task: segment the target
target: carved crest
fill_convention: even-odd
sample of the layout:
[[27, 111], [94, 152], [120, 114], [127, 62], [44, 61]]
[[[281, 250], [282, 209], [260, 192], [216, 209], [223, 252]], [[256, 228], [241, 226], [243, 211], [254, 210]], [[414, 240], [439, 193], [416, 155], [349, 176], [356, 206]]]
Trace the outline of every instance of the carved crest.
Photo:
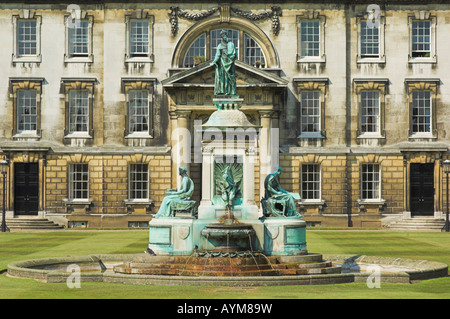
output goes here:
[[273, 240], [277, 238], [279, 234], [279, 227], [277, 226], [268, 226], [267, 228], [269, 237]]
[[178, 227], [177, 230], [178, 237], [182, 240], [184, 240], [189, 236], [190, 232], [190, 227], [186, 226], [180, 226], [182, 227]]

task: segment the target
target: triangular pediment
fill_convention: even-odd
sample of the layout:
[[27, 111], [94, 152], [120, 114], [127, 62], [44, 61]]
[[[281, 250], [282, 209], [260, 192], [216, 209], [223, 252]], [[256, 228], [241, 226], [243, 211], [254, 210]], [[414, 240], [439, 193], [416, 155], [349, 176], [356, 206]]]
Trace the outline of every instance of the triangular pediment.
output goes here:
[[[238, 87], [265, 87], [283, 88], [288, 86], [288, 81], [269, 71], [254, 67], [248, 64], [238, 60], [236, 60], [235, 64], [237, 88]], [[210, 61], [187, 70], [182, 71], [162, 81], [162, 85], [166, 88], [187, 87], [214, 87], [215, 67], [210, 65]]]

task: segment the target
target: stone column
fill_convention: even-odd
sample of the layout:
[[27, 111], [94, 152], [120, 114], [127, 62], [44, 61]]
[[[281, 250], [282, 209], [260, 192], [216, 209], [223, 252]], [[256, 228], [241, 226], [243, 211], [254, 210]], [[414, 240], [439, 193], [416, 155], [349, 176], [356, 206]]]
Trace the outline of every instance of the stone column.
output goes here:
[[254, 170], [256, 150], [252, 147], [248, 147], [244, 158], [243, 169], [243, 199], [245, 205], [255, 205], [254, 178]]
[[271, 143], [270, 139], [271, 135], [271, 131], [272, 111], [259, 111], [261, 128], [259, 139], [259, 153], [260, 175], [260, 197], [264, 197], [264, 182], [267, 175], [271, 173], [272, 167], [272, 155], [270, 151], [271, 149]]
[[202, 152], [203, 156], [202, 169], [202, 193], [201, 204], [206, 205], [212, 205], [213, 189], [213, 182], [214, 184], [213, 175], [214, 165], [213, 152], [213, 147], [204, 147]]
[[181, 178], [178, 173], [178, 168], [182, 166], [187, 168], [189, 176], [190, 172], [191, 152], [191, 133], [189, 129], [189, 124], [191, 111], [176, 111], [177, 122], [177, 126], [173, 133], [172, 137], [173, 149], [173, 160], [175, 164], [177, 177], [177, 188], [179, 188], [181, 183]]

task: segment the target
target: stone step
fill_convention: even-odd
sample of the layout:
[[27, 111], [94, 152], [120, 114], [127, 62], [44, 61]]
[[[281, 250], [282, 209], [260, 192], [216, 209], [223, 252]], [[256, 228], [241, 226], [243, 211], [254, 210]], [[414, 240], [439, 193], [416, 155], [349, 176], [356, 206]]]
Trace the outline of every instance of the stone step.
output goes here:
[[399, 223], [403, 222], [413, 224], [432, 224], [441, 223], [445, 223], [445, 221], [444, 219], [440, 219], [422, 218], [413, 218], [411, 219], [407, 219], [396, 221]]
[[13, 219], [6, 219], [6, 224], [9, 229], [20, 230], [44, 230], [48, 229], [52, 230], [57, 229], [62, 229], [65, 227], [57, 224], [45, 218], [15, 218]]
[[312, 263], [302, 263], [304, 264], [291, 263], [281, 264], [264, 262], [255, 264], [255, 263], [248, 264], [240, 263], [242, 264], [233, 263], [233, 258], [221, 263], [217, 263], [205, 261], [199, 262], [189, 262], [184, 263], [178, 262], [158, 263], [160, 262], [152, 263], [147, 263], [125, 262], [124, 264], [124, 268], [144, 269], [156, 268], [173, 269], [199, 270], [202, 269], [226, 269], [224, 268], [233, 269], [283, 269], [302, 269], [325, 268], [333, 267], [332, 262], [328, 261]]
[[269, 267], [262, 267], [265, 265], [261, 265], [258, 267], [244, 267], [240, 268], [230, 267], [223, 267], [223, 269], [216, 269], [217, 267], [210, 268], [210, 267], [199, 268], [169, 267], [162, 267], [162, 264], [154, 267], [140, 268], [131, 268], [119, 266], [114, 267], [115, 272], [130, 274], [151, 275], [169, 275], [192, 276], [268, 276], [291, 275], [303, 275], [326, 274], [336, 274], [341, 273], [342, 268], [339, 266], [335, 266], [323, 268], [307, 268], [301, 269], [297, 268]]
[[390, 230], [407, 231], [440, 231], [444, 228], [445, 224], [445, 219], [438, 219], [431, 217], [415, 217], [408, 219], [403, 219], [392, 223], [389, 227]]
[[394, 228], [390, 230], [396, 231], [407, 232], [442, 232], [442, 230], [440, 229], [422, 229], [404, 228]]
[[442, 221], [436, 220], [424, 222], [418, 221], [413, 221], [401, 220], [394, 223], [395, 224], [415, 225], [424, 225], [424, 226], [428, 225], [432, 226], [433, 225], [440, 225], [445, 224], [445, 221]]
[[411, 223], [397, 223], [391, 226], [398, 227], [410, 227], [427, 228], [437, 228], [442, 227], [446, 224], [444, 223], [429, 224]]

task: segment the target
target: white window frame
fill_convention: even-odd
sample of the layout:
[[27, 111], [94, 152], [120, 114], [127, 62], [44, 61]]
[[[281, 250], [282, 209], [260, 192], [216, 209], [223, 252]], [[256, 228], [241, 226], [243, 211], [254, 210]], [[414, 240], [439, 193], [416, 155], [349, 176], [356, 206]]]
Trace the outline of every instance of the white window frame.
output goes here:
[[[182, 67], [184, 67], [188, 68], [193, 67], [197, 65], [195, 59], [196, 56], [200, 58], [201, 57], [203, 57], [206, 61], [207, 51], [206, 45], [207, 41], [207, 36], [208, 38], [207, 32], [203, 32], [192, 42], [185, 54]], [[204, 46], [195, 46], [193, 45], [197, 43], [198, 40], [199, 42], [203, 36], [204, 38]], [[200, 51], [204, 51], [198, 55], [196, 55], [195, 54], [195, 53]], [[197, 62], [199, 64], [205, 61], [198, 60]], [[191, 58], [193, 61], [192, 65], [189, 63]], [[194, 54], [194, 55], [192, 55], [191, 54], [191, 48]]]
[[[68, 124], [68, 130], [69, 134], [79, 134], [84, 135], [82, 134], [88, 135], [90, 130], [90, 106], [90, 91], [87, 89], [73, 89], [68, 91], [68, 104], [69, 102], [68, 109], [69, 113]], [[86, 108], [86, 130], [76, 131], [78, 130], [71, 130], [72, 122], [72, 110], [75, 106], [73, 104], [72, 93], [74, 93], [75, 92], [86, 92], [86, 98], [85, 98], [87, 103]]]
[[[312, 137], [321, 136], [322, 126], [322, 111], [321, 109], [322, 105], [321, 100], [322, 102], [321, 94], [322, 94], [321, 90], [305, 90], [300, 92], [300, 133], [302, 137]], [[313, 116], [318, 119], [318, 129], [315, 131], [303, 131], [304, 124], [305, 125], [306, 125], [303, 121], [304, 118], [310, 118], [310, 116], [303, 116], [302, 113], [304, 106], [303, 94], [307, 94], [311, 93], [316, 93], [318, 94], [317, 101], [315, 101], [319, 104], [316, 106], [317, 108], [318, 115]]]
[[[153, 112], [154, 104], [155, 78], [137, 77], [132, 77], [128, 78], [126, 77], [121, 79], [122, 83], [122, 92], [125, 96], [125, 120], [124, 139], [152, 139], [154, 135], [154, 110]], [[138, 132], [130, 132], [130, 91], [148, 91], [148, 131]]]
[[[45, 79], [43, 78], [10, 78], [10, 89], [11, 97], [13, 101], [12, 128], [12, 139], [25, 139], [37, 140], [41, 138], [41, 106], [42, 85]], [[18, 93], [22, 90], [36, 90], [36, 130], [31, 130], [19, 131], [18, 128]]]
[[[381, 111], [382, 105], [381, 101], [382, 95], [381, 97], [382, 93], [380, 90], [361, 90], [360, 94], [359, 113], [360, 118], [359, 123], [360, 137], [371, 137], [369, 136], [380, 137], [381, 135], [381, 123], [382, 109]], [[376, 120], [377, 120], [376, 124], [377, 130], [372, 132], [367, 132], [369, 131], [363, 132], [362, 128], [363, 124], [363, 94], [366, 93], [370, 93], [368, 92], [374, 93], [378, 93], [378, 113], [376, 116]], [[368, 116], [366, 115], [366, 117], [370, 117]], [[374, 116], [373, 114], [372, 117]]]
[[[145, 163], [131, 163], [129, 164], [128, 175], [128, 201], [139, 202], [139, 201], [143, 202], [147, 202], [149, 199], [149, 186], [150, 182], [149, 177], [149, 164]], [[146, 166], [146, 179], [145, 181], [139, 180], [135, 180], [133, 177], [132, 167], [137, 165], [144, 166]], [[145, 183], [147, 188], [143, 189], [139, 189], [140, 192], [145, 191], [146, 196], [137, 198], [132, 196], [132, 195], [135, 190], [134, 186], [135, 187], [136, 183], [141, 184]], [[141, 171], [139, 173], [141, 174], [145, 171]]]
[[[322, 179], [321, 164], [317, 163], [304, 163], [302, 164], [301, 165], [300, 171], [301, 177], [301, 188], [302, 202], [307, 203], [314, 203], [321, 202], [322, 200]], [[303, 195], [304, 189], [303, 187], [305, 182], [308, 183], [317, 183], [318, 185], [318, 198], [305, 198]], [[304, 167], [310, 167], [308, 166], [313, 166], [317, 167], [318, 172], [307, 172], [307, 174], [317, 174], [318, 176], [318, 180], [316, 181], [304, 181], [303, 179]]]
[[[264, 52], [257, 41], [247, 33], [244, 33], [243, 36], [244, 37], [243, 42], [243, 57], [245, 62], [253, 66], [258, 67], [265, 68], [267, 64], [266, 59]], [[246, 54], [249, 50], [252, 51], [255, 55]], [[247, 43], [249, 42], [253, 42], [253, 46], [248, 46]], [[259, 56], [254, 53], [259, 52]], [[258, 62], [260, 62], [259, 64], [258, 66]], [[251, 62], [254, 61], [254, 63]]]
[[[360, 140], [369, 139], [386, 139], [385, 124], [385, 113], [386, 105], [387, 101], [386, 96], [388, 94], [388, 90], [389, 78], [353, 78], [353, 83], [355, 95], [355, 104], [357, 107], [357, 112], [358, 114], [356, 131], [357, 143], [360, 143]], [[361, 104], [362, 106], [361, 93], [361, 92], [365, 91], [379, 91], [379, 128], [378, 132], [362, 132], [361, 128], [362, 120], [362, 112]]]
[[362, 22], [367, 22], [370, 16], [366, 14], [366, 15], [361, 17], [357, 17], [357, 51], [358, 49], [357, 58], [357, 64], [372, 63], [386, 63], [385, 48], [385, 24], [386, 18], [382, 14], [377, 18], [379, 19], [376, 23], [378, 26], [378, 56], [372, 56], [370, 57], [362, 55], [362, 43], [361, 39], [362, 35]]
[[[16, 112], [17, 130], [17, 134], [22, 135], [37, 135], [38, 125], [38, 104], [39, 92], [35, 89], [25, 89], [23, 90], [18, 90], [17, 93], [17, 103]], [[20, 103], [21, 99], [20, 98], [23, 92], [34, 92], [35, 96], [34, 97], [34, 103], [35, 115], [34, 113], [35, 120], [34, 124], [36, 128], [34, 130], [20, 129], [20, 123], [21, 118], [25, 118], [28, 116], [32, 116], [32, 114], [29, 115], [19, 114], [20, 110], [24, 107]]]
[[[94, 139], [93, 107], [94, 99], [94, 86], [97, 82], [97, 78], [61, 78], [61, 84], [62, 93], [64, 93], [65, 109], [65, 118], [64, 135], [64, 139], [80, 138], [81, 139]], [[69, 133], [70, 127], [70, 90], [88, 90], [88, 100], [89, 104], [88, 111], [88, 131], [75, 132]]]
[[[41, 63], [41, 31], [42, 17], [34, 14], [31, 10], [24, 10], [24, 12], [19, 15], [14, 15], [12, 19], [13, 25], [13, 53], [12, 55], [13, 63]], [[36, 54], [30, 55], [20, 55], [18, 46], [19, 46], [18, 32], [19, 30], [19, 20], [36, 20]]]
[[[298, 135], [297, 138], [301, 140], [316, 139], [318, 140], [326, 138], [325, 106], [326, 100], [326, 93], [329, 80], [328, 78], [302, 78], [295, 78], [293, 79], [296, 92], [296, 97], [298, 102], [297, 109], [297, 123], [296, 121]], [[320, 131], [316, 132], [302, 132], [301, 113], [301, 96], [303, 91], [314, 91], [316, 90], [320, 91]]]
[[[154, 62], [153, 43], [154, 16], [142, 13], [139, 15], [128, 15], [125, 17], [126, 33], [126, 39], [125, 43], [126, 49], [125, 58], [125, 62], [137, 62], [152, 63]], [[131, 41], [131, 22], [135, 20], [144, 20], [148, 21], [148, 50], [146, 55], [138, 56], [133, 56], [130, 45]]]
[[[142, 89], [136, 90], [138, 89], [134, 90], [129, 90], [128, 93], [128, 124], [127, 122], [128, 127], [129, 135], [133, 135], [136, 136], [141, 135], [148, 136], [151, 128], [150, 99], [150, 91], [147, 89]], [[146, 99], [147, 103], [146, 107], [147, 113], [147, 130], [132, 130], [132, 119], [133, 115], [132, 110], [133, 106], [131, 101], [131, 97], [134, 92], [140, 92], [140, 94], [146, 95]]]
[[[436, 46], [436, 26], [437, 20], [436, 16], [431, 16], [430, 12], [424, 11], [420, 11], [412, 15], [408, 16], [409, 38], [409, 50], [408, 63], [437, 63]], [[430, 21], [430, 57], [413, 57], [412, 47], [413, 45], [413, 21]]]
[[[373, 202], [377, 203], [381, 201], [381, 187], [382, 185], [381, 180], [382, 182], [381, 173], [381, 164], [377, 163], [362, 163], [361, 165], [360, 178], [360, 194], [361, 202], [365, 202], [368, 203]], [[370, 181], [364, 181], [364, 177], [366, 173], [364, 169], [364, 167], [369, 166], [367, 165], [378, 166], [378, 180], [374, 182], [374, 181], [368, 182]], [[377, 183], [378, 185], [378, 189], [374, 191], [372, 190], [364, 190], [364, 186], [365, 182], [366, 184], [371, 183]], [[363, 195], [365, 191], [377, 192], [376, 193], [376, 197], [374, 198], [365, 198]], [[374, 171], [370, 172], [368, 173], [374, 174]]]
[[[324, 63], [326, 62], [325, 47], [325, 33], [326, 17], [317, 13], [319, 12], [314, 11], [312, 12], [308, 12], [302, 15], [297, 16], [297, 63], [306, 63], [315, 62]], [[319, 20], [319, 56], [308, 56], [302, 57], [302, 51], [301, 28], [301, 22], [307, 20]]]
[[[433, 92], [430, 90], [412, 90], [411, 94], [412, 94], [411, 116], [411, 136], [417, 136], [428, 137], [426, 136], [432, 137], [433, 131], [433, 122], [434, 118], [433, 109]], [[415, 117], [414, 114], [414, 106], [416, 102], [415, 97], [416, 92], [417, 93], [428, 93], [429, 95], [429, 112], [430, 114], [428, 115], [429, 119], [429, 131], [414, 131], [414, 126], [415, 126], [413, 122]], [[418, 117], [425, 117], [425, 114], [424, 116], [418, 115]]]
[[77, 18], [72, 15], [65, 16], [65, 52], [64, 61], [67, 63], [92, 63], [94, 58], [93, 55], [93, 28], [94, 20], [93, 16], [87, 15], [86, 12], [81, 12], [81, 16], [79, 17], [80, 21], [88, 21], [88, 46], [87, 44], [88, 52], [85, 54], [72, 54], [70, 51], [70, 29], [72, 26], [76, 26]]
[[[438, 87], [441, 81], [437, 78], [430, 78], [428, 79], [405, 79], [405, 83], [407, 87], [409, 104], [409, 130], [408, 134], [410, 139], [423, 139], [427, 140], [432, 139], [438, 139], [437, 122], [437, 116], [436, 118], [438, 103]], [[413, 105], [414, 91], [430, 91], [430, 132], [413, 132]]]
[[[80, 202], [89, 200], [89, 164], [85, 163], [70, 163], [68, 169], [68, 197], [70, 201], [78, 201]], [[85, 181], [83, 180], [79, 181], [74, 179], [74, 174], [76, 174], [75, 170], [74, 172], [75, 165], [82, 165], [87, 167], [87, 180]], [[87, 197], [83, 197], [79, 198], [75, 196], [74, 196], [76, 191], [74, 187], [74, 186], [76, 182], [82, 183], [86, 183], [87, 186], [85, 190], [83, 187], [82, 192], [87, 192]], [[85, 174], [84, 170], [82, 173]]]

